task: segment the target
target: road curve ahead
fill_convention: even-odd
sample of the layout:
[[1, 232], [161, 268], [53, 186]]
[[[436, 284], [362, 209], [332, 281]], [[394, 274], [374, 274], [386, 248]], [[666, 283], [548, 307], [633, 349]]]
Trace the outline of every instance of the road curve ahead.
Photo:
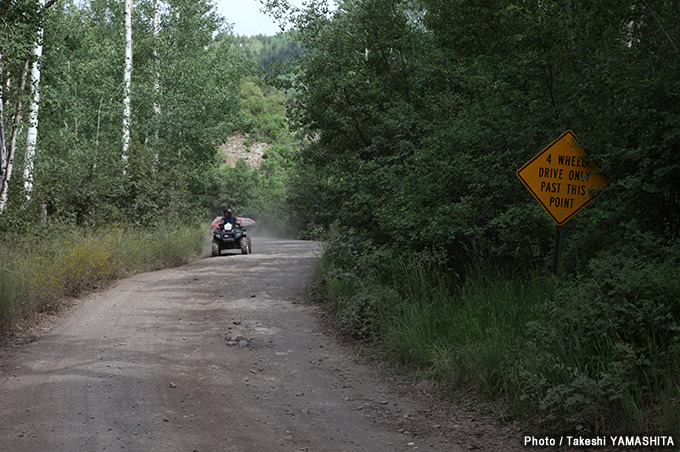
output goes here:
[[149, 451], [227, 451], [250, 452], [285, 451], [353, 451], [460, 450], [441, 434], [446, 424], [428, 428], [429, 409], [420, 398], [399, 391], [374, 368], [357, 363], [349, 349], [324, 330], [316, 308], [304, 301], [303, 293], [322, 249], [319, 243], [255, 237], [251, 256], [225, 252], [221, 257], [207, 258], [179, 268], [143, 274], [121, 281], [105, 291], [87, 297], [49, 332], [34, 340], [0, 348], [0, 450], [16, 452]]

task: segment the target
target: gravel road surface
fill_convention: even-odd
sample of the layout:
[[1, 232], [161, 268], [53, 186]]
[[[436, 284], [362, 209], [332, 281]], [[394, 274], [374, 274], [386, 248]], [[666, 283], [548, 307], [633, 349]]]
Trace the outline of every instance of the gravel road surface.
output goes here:
[[246, 452], [291, 451], [411, 451], [514, 450], [519, 444], [519, 438], [502, 431], [473, 412], [447, 406], [431, 395], [426, 381], [416, 387], [386, 373], [385, 368], [356, 359], [356, 350], [340, 341], [326, 327], [319, 308], [306, 301], [305, 290], [322, 249], [319, 243], [254, 237], [252, 255], [229, 254], [203, 259], [179, 268], [137, 275], [81, 300], [42, 333], [20, 337], [0, 347], [0, 451], [62, 452], [99, 451], [225, 451]]

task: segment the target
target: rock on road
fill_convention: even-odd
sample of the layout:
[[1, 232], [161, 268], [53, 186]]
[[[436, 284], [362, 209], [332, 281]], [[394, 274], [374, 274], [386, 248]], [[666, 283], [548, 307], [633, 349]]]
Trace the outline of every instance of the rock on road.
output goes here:
[[395, 451], [418, 450], [457, 451], [483, 447], [483, 439], [466, 440], [463, 432], [455, 433], [456, 416], [444, 415], [428, 404], [429, 397], [411, 386], [412, 392], [399, 390], [375, 367], [357, 362], [350, 348], [337, 341], [320, 323], [318, 308], [305, 301], [304, 292], [322, 249], [319, 243], [265, 238], [253, 239], [254, 255], [229, 254], [203, 259], [179, 268], [142, 274], [118, 282], [106, 290], [86, 297], [55, 326], [39, 338], [0, 347], [0, 450], [13, 452], [140, 451], [245, 451]]

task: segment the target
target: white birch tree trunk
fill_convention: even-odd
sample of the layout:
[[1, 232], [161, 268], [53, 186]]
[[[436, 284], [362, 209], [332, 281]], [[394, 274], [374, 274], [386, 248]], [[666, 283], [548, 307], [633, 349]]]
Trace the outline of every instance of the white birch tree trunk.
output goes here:
[[127, 174], [127, 167], [130, 137], [131, 109], [130, 90], [131, 92], [131, 79], [133, 66], [132, 53], [132, 16], [133, 4], [132, 0], [125, 0], [125, 7], [124, 11], [125, 21], [125, 32], [126, 40], [124, 73], [123, 124], [122, 130], [123, 144], [122, 158], [124, 165], [124, 174]]
[[[158, 38], [160, 30], [159, 19], [160, 11], [160, 0], [154, 0], [153, 31], [153, 56], [156, 69], [154, 84], [154, 98], [153, 109], [155, 125], [155, 133], [156, 143], [158, 139], [161, 109], [160, 104], [160, 61], [158, 55]], [[159, 157], [157, 147], [154, 145], [153, 167], [155, 171]]]
[[155, 97], [153, 107], [153, 111], [157, 118], [157, 119], [161, 112], [160, 101], [160, 61], [158, 55], [158, 38], [160, 30], [159, 20], [160, 8], [160, 0], [154, 0], [153, 32], [154, 43], [153, 50], [153, 56], [156, 69], [154, 84], [154, 91]]
[[[31, 84], [32, 96], [29, 111], [29, 127], [27, 133], [27, 139], [24, 162], [24, 185], [26, 193], [26, 198], [30, 201], [32, 195], [34, 178], [33, 174], [38, 132], [38, 119], [40, 96], [40, 84], [41, 70], [40, 66], [43, 48], [43, 28], [41, 25], [37, 32], [37, 36], [33, 47], [32, 54], [34, 58], [31, 69]], [[41, 7], [44, 7], [44, 0], [39, 0]]]
[[[4, 84], [0, 83], [0, 187], [5, 176], [4, 175], [6, 170], [7, 162], [7, 149], [5, 136], [4, 119]], [[3, 67], [2, 52], [0, 52], [0, 75], [3, 74]]]
[[6, 208], [8, 197], [8, 190], [13, 168], [14, 157], [16, 148], [16, 140], [22, 116], [22, 99], [26, 81], [28, 69], [30, 61], [27, 59], [23, 66], [19, 84], [17, 105], [11, 132], [9, 147], [6, 158], [6, 166], [3, 175], [0, 187], [0, 214], [2, 214]]

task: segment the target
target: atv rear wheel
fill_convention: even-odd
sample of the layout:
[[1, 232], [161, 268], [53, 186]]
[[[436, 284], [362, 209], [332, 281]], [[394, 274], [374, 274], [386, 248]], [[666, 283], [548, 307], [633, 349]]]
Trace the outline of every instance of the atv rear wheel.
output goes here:
[[212, 241], [211, 249], [212, 255], [213, 257], [221, 255], [220, 254], [220, 250], [219, 243], [215, 240]]

